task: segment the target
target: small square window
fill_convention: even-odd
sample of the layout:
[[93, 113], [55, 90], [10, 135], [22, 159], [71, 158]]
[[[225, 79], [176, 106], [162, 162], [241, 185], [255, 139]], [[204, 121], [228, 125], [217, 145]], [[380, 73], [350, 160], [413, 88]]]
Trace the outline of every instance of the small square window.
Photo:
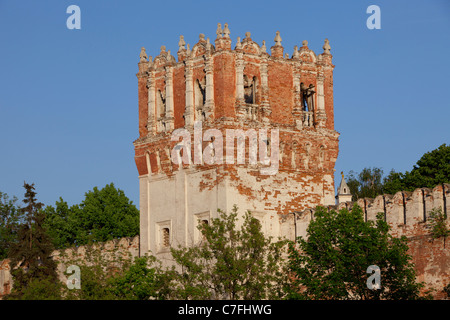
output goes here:
[[170, 247], [170, 232], [169, 228], [163, 228], [162, 231], [162, 246], [166, 248]]

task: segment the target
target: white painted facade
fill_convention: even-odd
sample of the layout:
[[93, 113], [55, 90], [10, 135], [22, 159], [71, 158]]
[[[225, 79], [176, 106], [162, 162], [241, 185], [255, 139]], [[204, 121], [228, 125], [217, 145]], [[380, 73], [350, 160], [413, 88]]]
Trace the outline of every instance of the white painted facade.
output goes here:
[[[298, 182], [291, 173], [281, 172], [274, 176], [268, 176], [264, 180], [251, 174], [248, 168], [238, 166], [236, 173], [240, 180], [233, 180], [230, 175], [225, 173], [223, 166], [201, 171], [192, 167], [175, 171], [173, 175], [169, 176], [164, 173], [140, 176], [140, 245], [141, 255], [150, 252], [162, 260], [170, 258], [169, 247], [165, 246], [165, 237], [169, 236], [169, 242], [171, 247], [190, 246], [198, 242], [201, 236], [197, 227], [199, 222], [218, 217], [217, 209], [230, 213], [237, 204], [239, 216], [238, 225], [247, 210], [262, 223], [263, 232], [274, 238], [283, 237], [294, 239], [294, 230], [287, 224], [281, 224], [279, 211], [290, 204], [293, 210], [297, 208], [307, 208], [318, 198], [323, 199], [323, 205], [334, 205], [334, 194], [324, 194], [323, 185], [313, 183], [311, 179], [305, 178], [303, 182]], [[333, 177], [325, 177], [326, 183], [332, 184]], [[297, 196], [301, 200], [297, 202], [292, 202]]]

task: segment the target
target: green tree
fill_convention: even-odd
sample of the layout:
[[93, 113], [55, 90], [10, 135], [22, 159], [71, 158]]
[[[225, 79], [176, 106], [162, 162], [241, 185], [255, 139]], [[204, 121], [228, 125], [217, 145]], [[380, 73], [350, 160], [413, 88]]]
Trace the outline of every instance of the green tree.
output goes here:
[[117, 300], [116, 296], [112, 293], [111, 280], [115, 275], [110, 269], [104, 267], [104, 265], [97, 263], [90, 265], [82, 262], [75, 264], [80, 267], [80, 271], [81, 279], [80, 278], [81, 285], [80, 289], [69, 289], [64, 286], [64, 299], [69, 300]]
[[237, 228], [237, 209], [235, 205], [232, 212], [228, 214], [219, 210], [219, 217], [211, 220], [211, 223], [198, 225], [204, 240], [197, 245], [185, 248], [171, 249], [172, 256], [180, 271], [176, 273], [175, 282], [175, 290], [178, 298], [187, 299], [277, 299], [283, 297], [283, 287], [288, 279], [285, 271], [282, 257], [284, 242], [280, 241], [275, 242], [270, 238], [265, 237], [262, 231], [260, 222], [251, 216], [250, 212], [245, 213], [241, 229]]
[[174, 273], [171, 269], [163, 270], [161, 266], [161, 262], [157, 260], [154, 256], [139, 257], [119, 276], [115, 277], [110, 281], [111, 287], [111, 291], [116, 299], [133, 300], [144, 300], [155, 299], [160, 300], [169, 298], [172, 294], [171, 283], [174, 277]]
[[84, 201], [80, 205], [79, 221], [81, 228], [78, 230], [81, 243], [87, 243], [91, 241], [107, 241], [116, 238], [127, 237], [131, 237], [139, 234], [139, 211], [125, 195], [123, 191], [115, 188], [114, 184], [112, 183], [99, 190], [96, 186], [93, 190], [86, 193]]
[[426, 153], [418, 160], [411, 171], [401, 172], [396, 172], [393, 168], [388, 175], [384, 177], [382, 168], [365, 168], [359, 173], [355, 173], [353, 170], [349, 172], [347, 182], [352, 194], [352, 200], [355, 201], [359, 198], [374, 198], [378, 195], [385, 194], [394, 194], [399, 191], [413, 191], [418, 188], [433, 188], [439, 184], [450, 183], [450, 146], [443, 144], [436, 149]]
[[447, 225], [447, 220], [443, 212], [441, 207], [437, 208], [433, 208], [430, 213], [429, 218], [429, 227], [433, 238], [438, 238], [443, 237], [444, 239], [444, 246], [445, 244], [445, 238], [450, 235], [450, 231]]
[[396, 172], [396, 171], [392, 169], [389, 174], [389, 175], [384, 178], [383, 181], [383, 192], [386, 194], [392, 194], [392, 195], [399, 191], [406, 190], [408, 189], [404, 181], [404, 174], [400, 172]]
[[[48, 278], [38, 278], [31, 280], [26, 289], [20, 297], [21, 300], [62, 300], [61, 291], [63, 286], [60, 281], [55, 281], [47, 277]], [[10, 299], [14, 299], [14, 296], [11, 296]]]
[[[81, 285], [80, 289], [75, 288], [71, 289], [65, 286], [62, 294], [64, 299], [73, 300], [118, 300], [111, 283], [113, 279], [122, 275], [124, 271], [128, 269], [132, 262], [132, 258], [129, 252], [123, 252], [115, 248], [109, 249], [102, 243], [89, 244], [84, 246], [84, 250], [78, 251], [72, 248], [60, 252], [60, 260], [63, 261], [65, 267], [72, 265], [80, 267]], [[68, 276], [73, 274], [65, 274]]]
[[450, 183], [450, 145], [443, 144], [436, 149], [426, 153], [419, 159], [410, 172], [400, 173], [393, 171], [390, 174], [384, 181], [384, 189], [388, 192], [392, 194], [402, 190], [413, 191], [417, 188], [433, 188], [439, 184], [446, 183]]
[[17, 235], [20, 224], [23, 222], [23, 211], [18, 208], [16, 204], [17, 198], [10, 199], [8, 195], [5, 193], [0, 192], [0, 260], [7, 258], [9, 249], [12, 244], [17, 242]]
[[55, 207], [49, 206], [44, 209], [48, 217], [46, 224], [50, 233], [54, 239], [54, 243], [57, 248], [64, 248], [75, 245], [82, 245], [94, 242], [103, 242], [117, 238], [128, 237], [133, 237], [139, 234], [139, 211], [122, 190], [118, 189], [112, 183], [101, 189], [94, 187], [92, 191], [87, 192], [84, 199], [81, 204], [70, 206], [61, 198], [56, 203]]
[[[58, 282], [56, 271], [56, 264], [51, 256], [54, 248], [51, 240], [43, 226], [45, 214], [41, 209], [44, 204], [37, 202], [34, 184], [30, 184], [24, 183], [25, 193], [25, 197], [23, 201], [26, 206], [21, 209], [25, 216], [25, 220], [18, 230], [17, 242], [13, 243], [9, 249], [8, 256], [10, 260], [11, 272], [13, 279], [13, 287], [11, 293], [6, 297], [9, 299], [24, 299], [32, 296], [30, 292], [45, 292], [45, 288], [49, 285], [53, 288], [54, 284]], [[42, 299], [42, 296], [35, 296], [36, 299]], [[53, 290], [48, 291], [53, 293]]]
[[[289, 292], [289, 298], [294, 299], [418, 299], [422, 284], [415, 283], [415, 270], [410, 257], [407, 253], [408, 248], [406, 237], [394, 238], [389, 233], [389, 227], [379, 214], [376, 221], [365, 222], [361, 208], [355, 205], [351, 211], [343, 209], [338, 212], [318, 207], [314, 216], [307, 229], [307, 235], [306, 239], [299, 237], [297, 242], [289, 244], [289, 269], [294, 279]], [[370, 265], [377, 265], [381, 271], [381, 288], [377, 290], [370, 290], [367, 286], [367, 280], [370, 275], [366, 273]]]
[[67, 202], [66, 202], [61, 198], [55, 203], [55, 207], [51, 206], [46, 206], [44, 210], [46, 217], [45, 226], [47, 227], [48, 233], [51, 237], [56, 248], [60, 249], [72, 246], [72, 245], [77, 244], [77, 231], [80, 226], [78, 222], [79, 218], [77, 214], [80, 208], [76, 205], [69, 207]]
[[80, 268], [81, 282], [80, 289], [75, 289], [63, 288], [63, 295], [64, 299], [73, 300], [137, 300], [164, 299], [170, 296], [172, 291], [171, 280], [174, 273], [170, 270], [164, 270], [161, 266], [161, 262], [153, 256], [138, 257], [134, 258], [129, 254], [118, 251], [114, 249], [106, 249], [104, 245], [98, 244], [84, 246], [87, 250], [82, 255], [72, 254], [70, 259], [67, 259], [67, 255], [62, 255], [66, 265], [75, 265]]
[[350, 171], [348, 176], [347, 183], [350, 189], [352, 196], [352, 200], [355, 201], [360, 198], [374, 198], [383, 192], [383, 181], [382, 183], [383, 170], [379, 168], [365, 168], [358, 174], [353, 171]]

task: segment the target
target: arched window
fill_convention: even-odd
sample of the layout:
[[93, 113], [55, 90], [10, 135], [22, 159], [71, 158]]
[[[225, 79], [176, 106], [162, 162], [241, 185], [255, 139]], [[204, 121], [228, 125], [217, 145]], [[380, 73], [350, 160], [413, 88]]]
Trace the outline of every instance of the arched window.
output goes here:
[[256, 93], [257, 83], [257, 79], [255, 76], [251, 79], [249, 79], [247, 75], [244, 75], [244, 97], [245, 103], [252, 104], [256, 104]]
[[206, 86], [205, 83], [205, 79], [204, 77], [201, 81], [197, 79], [195, 82], [195, 104], [196, 108], [200, 108], [203, 106], [204, 106], [206, 100], [205, 91]]
[[156, 100], [157, 98], [157, 113], [158, 117], [165, 117], [166, 110], [165, 101], [165, 95], [160, 91], [162, 90], [158, 90]]

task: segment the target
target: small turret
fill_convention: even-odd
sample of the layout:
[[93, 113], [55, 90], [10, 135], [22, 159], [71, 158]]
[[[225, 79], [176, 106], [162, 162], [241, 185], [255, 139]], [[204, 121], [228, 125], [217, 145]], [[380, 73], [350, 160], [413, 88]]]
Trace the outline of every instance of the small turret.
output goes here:
[[352, 200], [352, 195], [348, 186], [345, 180], [343, 172], [341, 172], [342, 177], [341, 182], [338, 188], [338, 191], [336, 196], [337, 204], [348, 202]]

